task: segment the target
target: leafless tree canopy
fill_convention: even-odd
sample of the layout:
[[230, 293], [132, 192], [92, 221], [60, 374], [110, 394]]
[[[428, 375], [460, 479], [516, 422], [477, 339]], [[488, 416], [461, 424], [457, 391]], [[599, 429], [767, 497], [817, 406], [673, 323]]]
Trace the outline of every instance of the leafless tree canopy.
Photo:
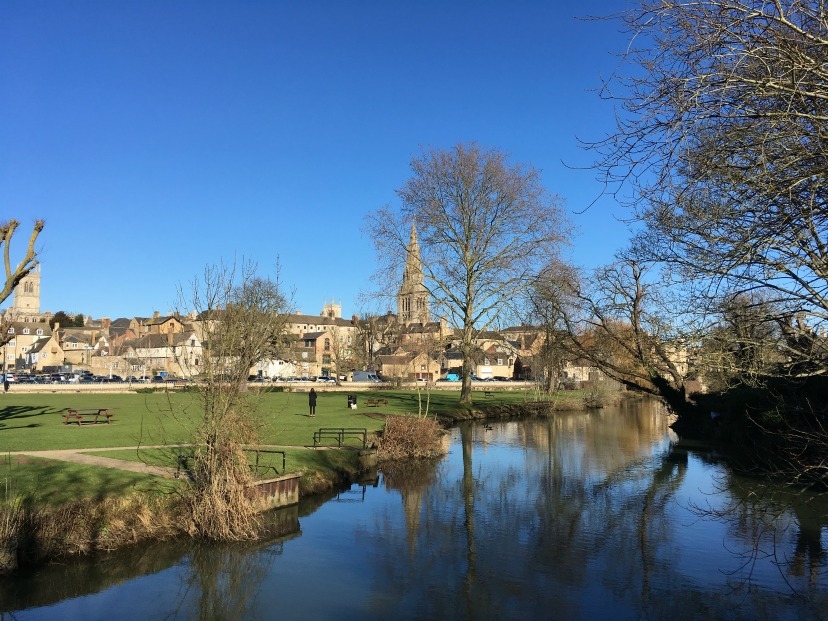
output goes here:
[[287, 319], [288, 303], [277, 282], [259, 277], [253, 264], [245, 263], [239, 266], [208, 266], [202, 278], [193, 280], [191, 293], [180, 292], [183, 307], [195, 309], [202, 324], [203, 352], [198, 393], [202, 406], [196, 416], [193, 466], [191, 470], [193, 485], [188, 498], [194, 533], [211, 539], [232, 540], [255, 536], [259, 523], [246, 490], [251, 478], [244, 447], [258, 442], [258, 426], [246, 387], [247, 374], [257, 362], [277, 354]]
[[647, 275], [653, 267], [623, 254], [613, 264], [597, 269], [576, 297], [576, 312], [566, 314], [573, 352], [578, 353], [612, 378], [627, 386], [666, 398], [676, 409], [684, 398], [685, 370], [680, 360], [686, 349], [686, 344], [672, 322], [672, 313], [667, 309], [660, 290]]
[[696, 300], [714, 300], [759, 290], [783, 314], [805, 313], [805, 323], [814, 328], [828, 321], [828, 107], [828, 8], [822, 0], [708, 0], [700, 1], [640, 0], [636, 9], [623, 17], [634, 39], [625, 56], [631, 77], [618, 76], [607, 85], [604, 94], [621, 102], [617, 132], [593, 146], [599, 155], [598, 168], [609, 189], [620, 197], [629, 189], [638, 215], [649, 227], [648, 243], [656, 258], [669, 262], [676, 276], [694, 282]]
[[[411, 223], [415, 225], [421, 249], [422, 266], [425, 282], [433, 301], [432, 307], [462, 329], [464, 347], [469, 349], [477, 332], [487, 327], [534, 283], [543, 265], [558, 255], [569, 229], [558, 199], [544, 191], [539, 172], [530, 166], [510, 163], [506, 154], [496, 149], [486, 150], [474, 143], [460, 144], [448, 150], [428, 148], [411, 161], [412, 175], [398, 192], [399, 207], [386, 207], [369, 218], [368, 227], [377, 247], [382, 273], [397, 275], [404, 261]], [[463, 380], [464, 401], [470, 402], [470, 376]]]

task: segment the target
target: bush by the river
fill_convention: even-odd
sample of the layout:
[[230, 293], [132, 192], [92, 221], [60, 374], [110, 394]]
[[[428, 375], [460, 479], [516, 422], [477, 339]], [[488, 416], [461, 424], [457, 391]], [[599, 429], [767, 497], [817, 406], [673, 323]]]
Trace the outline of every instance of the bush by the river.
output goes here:
[[402, 459], [430, 457], [439, 454], [443, 449], [442, 438], [444, 434], [444, 430], [436, 420], [432, 418], [413, 416], [388, 416], [379, 441], [378, 452], [378, 460], [383, 461], [390, 461]]

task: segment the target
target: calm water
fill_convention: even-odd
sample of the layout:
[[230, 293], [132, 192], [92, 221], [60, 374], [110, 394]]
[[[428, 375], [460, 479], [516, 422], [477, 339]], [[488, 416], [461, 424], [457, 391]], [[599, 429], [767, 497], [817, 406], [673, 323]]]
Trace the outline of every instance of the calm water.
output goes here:
[[326, 502], [290, 510], [281, 517], [298, 522], [298, 533], [279, 541], [242, 546], [194, 546], [187, 542], [146, 547], [87, 563], [44, 568], [33, 576], [0, 583], [0, 618], [29, 619], [569, 619], [828, 619], [828, 497], [791, 492], [733, 475], [709, 453], [687, 447], [668, 431], [666, 418], [656, 403], [597, 413], [561, 413], [547, 421], [493, 423], [491, 431], [478, 424], [454, 430], [448, 438], [449, 454], [438, 462], [384, 472], [374, 485], [355, 486]]

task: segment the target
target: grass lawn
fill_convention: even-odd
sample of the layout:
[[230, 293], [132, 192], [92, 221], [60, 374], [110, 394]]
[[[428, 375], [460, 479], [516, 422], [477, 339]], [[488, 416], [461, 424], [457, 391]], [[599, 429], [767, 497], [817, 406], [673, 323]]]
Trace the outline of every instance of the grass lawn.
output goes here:
[[[83, 465], [11, 456], [9, 452], [66, 449], [125, 448], [118, 451], [97, 451], [93, 453], [108, 457], [175, 467], [177, 450], [168, 446], [190, 442], [201, 408], [197, 394], [192, 392], [126, 394], [0, 394], [0, 450], [5, 470], [0, 482], [19, 490], [37, 490], [38, 494], [55, 494], [54, 498], [122, 494], [129, 490], [149, 488], [154, 477]], [[322, 427], [347, 427], [366, 428], [369, 432], [381, 429], [387, 414], [416, 414], [418, 410], [418, 393], [411, 390], [357, 392], [358, 409], [347, 409], [347, 392], [319, 392], [315, 418], [308, 417], [307, 392], [267, 392], [250, 394], [250, 402], [261, 425], [260, 443], [282, 447], [287, 451], [287, 471], [335, 469], [354, 456], [346, 451], [312, 451], [303, 447], [312, 445], [314, 431]], [[63, 412], [68, 408], [92, 408], [113, 407], [116, 413], [112, 424], [78, 425], [64, 424]], [[459, 402], [459, 391], [432, 391], [429, 413], [447, 416], [462, 412]], [[495, 392], [489, 397], [475, 395], [476, 403], [517, 403], [526, 400], [525, 392]], [[262, 455], [262, 464], [275, 466], [281, 472], [281, 456]], [[369, 399], [386, 399], [388, 404], [372, 407], [365, 405]], [[168, 448], [131, 449], [125, 447], [150, 447], [160, 445]], [[427, 394], [423, 391], [421, 396], [424, 405]]]
[[133, 493], [160, 492], [168, 491], [179, 482], [131, 472], [26, 456], [12, 456], [7, 454], [0, 457], [0, 484], [5, 485], [0, 495], [0, 499], [18, 494], [32, 497], [35, 501], [59, 504], [75, 500], [99, 500], [108, 496], [125, 496]]
[[[188, 392], [137, 394], [0, 394], [0, 453], [11, 451], [119, 447], [188, 443], [200, 412], [201, 405], [196, 394]], [[261, 425], [261, 442], [265, 444], [304, 446], [312, 443], [313, 431], [321, 427], [364, 427], [372, 430], [381, 429], [385, 414], [409, 414], [418, 412], [417, 392], [408, 390], [390, 391], [357, 392], [358, 406], [356, 410], [347, 409], [347, 393], [319, 392], [316, 417], [308, 417], [307, 393], [261, 393], [250, 397]], [[94, 407], [115, 408], [116, 415], [111, 425], [102, 424], [78, 426], [64, 424], [63, 412], [68, 408], [90, 408]], [[430, 414], [448, 415], [460, 411], [458, 391], [433, 391], [431, 395]], [[524, 392], [499, 392], [490, 397], [478, 396], [475, 403], [521, 402], [525, 399]], [[368, 399], [386, 399], [388, 404], [377, 407], [365, 406]]]

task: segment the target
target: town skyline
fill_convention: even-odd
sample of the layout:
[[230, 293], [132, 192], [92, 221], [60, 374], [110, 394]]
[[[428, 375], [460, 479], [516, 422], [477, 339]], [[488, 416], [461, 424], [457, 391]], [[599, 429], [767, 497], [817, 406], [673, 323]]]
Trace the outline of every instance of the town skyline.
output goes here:
[[245, 259], [255, 260], [262, 275], [275, 275], [275, 264], [297, 310], [311, 314], [327, 299], [341, 300], [347, 314], [360, 311], [359, 294], [370, 289], [375, 262], [373, 246], [363, 232], [364, 216], [396, 200], [395, 192], [410, 175], [409, 162], [426, 146], [445, 148], [470, 140], [511, 153], [511, 160], [540, 168], [547, 191], [560, 195], [578, 230], [571, 253], [572, 262], [588, 267], [608, 261], [627, 238], [624, 210], [602, 192], [578, 139], [599, 139], [614, 122], [613, 107], [593, 92], [612, 71], [627, 40], [615, 22], [584, 19], [621, 10], [624, 3], [592, 0], [564, 12], [539, 1], [520, 6], [422, 3], [411, 7], [317, 5], [112, 5], [105, 3], [4, 3], [0, 13], [0, 83], [5, 85], [0, 111], [8, 121], [0, 132], [0, 179], [4, 212], [26, 227], [37, 217], [47, 221], [38, 245], [44, 284], [42, 307], [98, 317], [143, 316], [175, 309], [178, 285], [186, 286], [208, 265]]

